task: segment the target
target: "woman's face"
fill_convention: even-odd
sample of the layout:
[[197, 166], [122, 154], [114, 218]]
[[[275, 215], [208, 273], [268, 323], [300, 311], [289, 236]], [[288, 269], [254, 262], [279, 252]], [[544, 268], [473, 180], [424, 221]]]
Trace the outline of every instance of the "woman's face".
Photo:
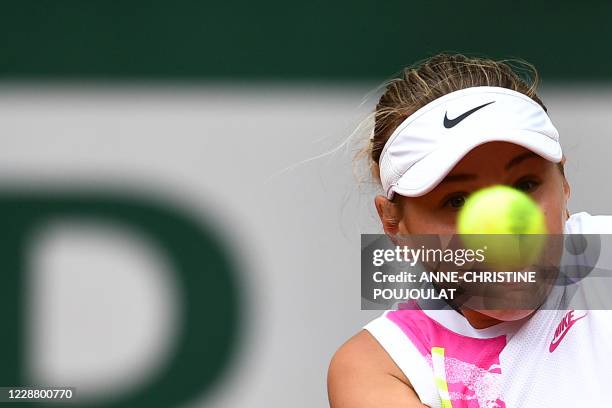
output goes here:
[[[395, 205], [383, 196], [376, 197], [376, 205], [386, 234], [433, 234], [448, 235], [455, 234], [457, 216], [468, 195], [480, 189], [497, 184], [512, 186], [527, 193], [541, 208], [545, 216], [548, 234], [562, 234], [568, 214], [566, 205], [570, 192], [569, 185], [557, 165], [521, 146], [505, 142], [490, 142], [477, 147], [467, 154], [433, 190], [421, 197], [397, 197]], [[514, 312], [507, 316], [499, 312], [497, 317], [503, 320], [513, 320], [523, 317]]]

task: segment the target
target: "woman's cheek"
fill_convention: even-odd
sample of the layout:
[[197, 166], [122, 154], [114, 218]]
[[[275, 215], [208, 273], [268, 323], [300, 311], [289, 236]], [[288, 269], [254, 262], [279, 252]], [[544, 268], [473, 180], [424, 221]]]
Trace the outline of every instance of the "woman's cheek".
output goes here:
[[543, 178], [543, 182], [540, 189], [536, 190], [536, 197], [534, 197], [542, 209], [545, 215], [547, 230], [549, 234], [563, 234], [565, 229], [565, 223], [567, 216], [567, 199], [564, 188], [564, 179], [556, 167], [551, 165]]
[[544, 214], [548, 233], [551, 234], [562, 234], [564, 230], [565, 205], [561, 202], [557, 200], [552, 200], [550, 201], [541, 202], [540, 206]]
[[405, 218], [403, 223], [407, 231], [412, 234], [453, 234], [455, 231], [455, 218], [436, 212], [415, 211], [412, 212]]

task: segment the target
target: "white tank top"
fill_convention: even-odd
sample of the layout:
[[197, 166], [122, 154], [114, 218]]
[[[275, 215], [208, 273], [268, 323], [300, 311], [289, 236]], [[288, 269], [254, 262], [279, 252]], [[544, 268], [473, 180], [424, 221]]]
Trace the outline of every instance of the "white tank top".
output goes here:
[[[554, 407], [611, 406], [611, 398], [607, 393], [612, 385], [612, 310], [539, 310], [530, 317], [519, 321], [502, 323], [483, 329], [474, 329], [462, 315], [449, 308], [445, 310], [389, 310], [363, 327], [373, 335], [407, 377], [421, 401], [432, 408], [479, 407], [483, 408], [516, 407]], [[565, 227], [565, 233], [604, 234], [612, 232], [612, 216], [593, 216], [583, 212], [571, 216]], [[603, 292], [601, 296], [612, 296]]]

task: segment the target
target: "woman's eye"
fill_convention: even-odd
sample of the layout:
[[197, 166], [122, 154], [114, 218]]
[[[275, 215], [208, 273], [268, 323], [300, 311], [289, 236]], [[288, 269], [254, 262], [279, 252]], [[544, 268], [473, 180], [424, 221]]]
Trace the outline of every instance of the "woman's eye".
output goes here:
[[466, 199], [466, 195], [455, 195], [457, 196], [450, 197], [445, 203], [446, 206], [449, 206], [456, 209], [461, 208], [464, 204]]
[[524, 192], [529, 192], [535, 189], [540, 184], [534, 180], [521, 180], [515, 184], [515, 188], [516, 188]]

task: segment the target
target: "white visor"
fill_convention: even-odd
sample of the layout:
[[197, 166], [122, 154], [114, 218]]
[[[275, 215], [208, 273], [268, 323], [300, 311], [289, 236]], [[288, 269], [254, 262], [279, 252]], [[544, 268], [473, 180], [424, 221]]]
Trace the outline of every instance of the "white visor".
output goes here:
[[562, 154], [558, 132], [542, 107], [528, 96], [515, 91], [499, 87], [471, 87], [447, 94], [429, 103], [412, 114], [393, 132], [383, 149], [380, 160], [380, 177], [387, 198], [391, 199], [395, 193], [405, 196], [413, 197], [423, 195], [432, 190], [469, 151], [482, 144], [493, 141], [504, 141], [523, 146], [550, 161], [556, 163], [561, 162]]

